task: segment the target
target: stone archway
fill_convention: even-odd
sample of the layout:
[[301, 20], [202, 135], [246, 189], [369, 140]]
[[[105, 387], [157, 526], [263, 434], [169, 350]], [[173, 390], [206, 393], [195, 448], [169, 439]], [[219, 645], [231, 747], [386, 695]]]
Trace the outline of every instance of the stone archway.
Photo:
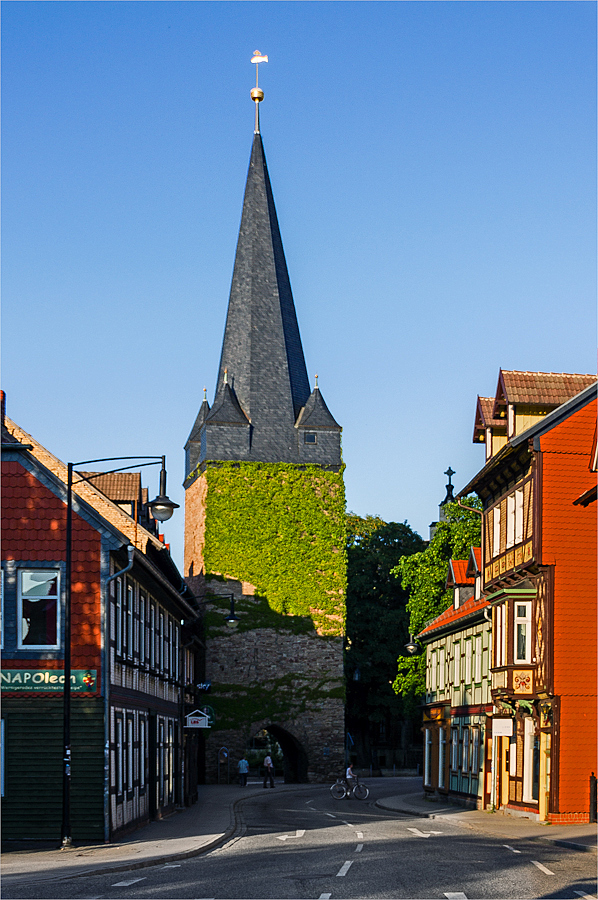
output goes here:
[[305, 783], [309, 782], [308, 771], [308, 757], [305, 750], [297, 738], [279, 725], [273, 724], [264, 727], [267, 732], [279, 743], [283, 753], [284, 783]]

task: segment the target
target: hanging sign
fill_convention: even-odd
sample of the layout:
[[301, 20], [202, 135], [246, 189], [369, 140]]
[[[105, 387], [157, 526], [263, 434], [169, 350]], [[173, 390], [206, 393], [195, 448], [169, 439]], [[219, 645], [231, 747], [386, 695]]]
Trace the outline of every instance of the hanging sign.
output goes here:
[[208, 715], [200, 710], [196, 710], [186, 716], [186, 723], [185, 727], [190, 728], [209, 728], [210, 724]]

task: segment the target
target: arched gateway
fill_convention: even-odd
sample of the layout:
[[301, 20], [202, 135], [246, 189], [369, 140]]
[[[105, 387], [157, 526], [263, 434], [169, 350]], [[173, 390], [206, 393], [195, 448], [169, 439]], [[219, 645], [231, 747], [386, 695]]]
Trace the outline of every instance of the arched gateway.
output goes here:
[[[294, 305], [257, 116], [215, 395], [211, 408], [205, 395], [186, 445], [185, 573], [195, 593], [206, 601], [206, 678], [213, 683], [209, 700], [216, 718], [206, 744], [206, 778], [215, 780], [218, 748], [227, 745], [233, 767], [257, 730], [267, 728], [283, 747], [288, 781], [319, 780], [339, 771], [343, 764], [344, 724], [343, 648], [346, 574], [344, 490], [340, 446], [341, 429], [329, 411], [317, 384], [310, 390]], [[236, 629], [224, 622], [232, 597], [235, 601]]]

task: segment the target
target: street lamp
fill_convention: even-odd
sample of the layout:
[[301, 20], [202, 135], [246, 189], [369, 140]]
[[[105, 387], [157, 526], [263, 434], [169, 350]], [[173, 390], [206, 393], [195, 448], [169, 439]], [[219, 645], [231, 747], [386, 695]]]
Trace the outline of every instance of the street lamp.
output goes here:
[[240, 619], [235, 613], [234, 606], [234, 596], [232, 593], [230, 596], [230, 610], [229, 614], [224, 618], [228, 626], [234, 629], [238, 626]]
[[421, 646], [414, 640], [414, 636], [410, 634], [410, 640], [405, 646], [405, 648], [409, 654], [409, 655], [413, 656], [421, 650]]
[[148, 504], [155, 519], [160, 522], [168, 520], [179, 505], [171, 501], [166, 494], [166, 479], [165, 456], [131, 456], [88, 460], [67, 464], [66, 537], [65, 582], [64, 672], [63, 705], [63, 793], [61, 839], [61, 849], [72, 847], [70, 804], [71, 770], [70, 723], [71, 695], [71, 596], [72, 574], [72, 495], [74, 466], [79, 466], [110, 461], [139, 460], [151, 460], [147, 462], [112, 469], [107, 472], [95, 473], [78, 479], [75, 484], [89, 481], [99, 475], [109, 474], [161, 463], [160, 484], [160, 494]]

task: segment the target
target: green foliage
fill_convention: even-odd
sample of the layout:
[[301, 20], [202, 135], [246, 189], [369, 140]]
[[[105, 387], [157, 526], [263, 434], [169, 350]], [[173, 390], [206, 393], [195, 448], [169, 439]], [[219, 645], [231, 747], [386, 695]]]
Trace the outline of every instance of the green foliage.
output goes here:
[[[400, 560], [393, 573], [409, 593], [407, 608], [409, 615], [409, 632], [415, 635], [449, 606], [452, 600], [452, 593], [445, 588], [449, 559], [467, 559], [472, 546], [480, 546], [481, 516], [475, 512], [464, 509], [454, 502], [443, 507], [447, 520], [439, 523], [434, 536], [424, 551]], [[410, 705], [414, 703], [416, 697], [425, 691], [425, 673], [422, 656], [418, 658], [398, 658], [399, 667], [393, 686], [396, 693], [402, 695]], [[473, 495], [464, 500], [467, 505], [481, 510], [481, 502]]]
[[346, 563], [345, 535], [346, 531], [343, 474], [324, 470], [317, 466], [251, 462], [209, 463], [203, 476], [208, 481], [204, 557], [207, 578], [213, 572], [251, 583], [270, 610], [282, 616], [308, 618], [321, 636], [343, 635], [345, 615]]
[[389, 684], [395, 676], [397, 646], [405, 643], [407, 639], [408, 615], [406, 609], [408, 595], [396, 578], [391, 574], [401, 559], [406, 559], [422, 550], [424, 546], [422, 538], [405, 523], [386, 523], [378, 517], [368, 516], [362, 519], [352, 514], [349, 518], [348, 541], [347, 638], [345, 661], [347, 683], [347, 716], [356, 730], [357, 723], [371, 721], [386, 722], [388, 713], [400, 714], [401, 710]]

